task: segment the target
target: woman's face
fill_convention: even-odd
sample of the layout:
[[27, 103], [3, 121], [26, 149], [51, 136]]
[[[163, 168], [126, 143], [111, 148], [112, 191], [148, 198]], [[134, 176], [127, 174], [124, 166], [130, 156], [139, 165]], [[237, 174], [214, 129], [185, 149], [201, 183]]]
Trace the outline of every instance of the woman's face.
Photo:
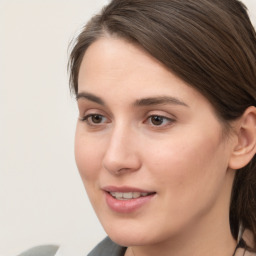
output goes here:
[[232, 139], [224, 139], [223, 129], [207, 99], [168, 70], [160, 63], [137, 46], [120, 39], [110, 37], [101, 39], [92, 44], [86, 52], [80, 68], [78, 94], [79, 119], [77, 125], [75, 144], [75, 152], [77, 165], [90, 200], [98, 217], [106, 231], [113, 240], [122, 245], [137, 245], [159, 243], [185, 235], [203, 231], [205, 227], [214, 229], [228, 222], [228, 207], [233, 178], [233, 172], [228, 168], [232, 147]]

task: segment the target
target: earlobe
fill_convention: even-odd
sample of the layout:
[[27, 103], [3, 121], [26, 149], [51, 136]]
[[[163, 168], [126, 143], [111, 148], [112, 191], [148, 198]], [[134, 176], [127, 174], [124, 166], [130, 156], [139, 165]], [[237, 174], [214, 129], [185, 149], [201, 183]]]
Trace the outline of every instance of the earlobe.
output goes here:
[[232, 155], [231, 155], [229, 163], [229, 167], [234, 170], [243, 168], [244, 167], [249, 163], [254, 156], [256, 152], [256, 108], [252, 106], [248, 108], [247, 108], [243, 115], [242, 115], [236, 123], [236, 133], [237, 139], [233, 149]]

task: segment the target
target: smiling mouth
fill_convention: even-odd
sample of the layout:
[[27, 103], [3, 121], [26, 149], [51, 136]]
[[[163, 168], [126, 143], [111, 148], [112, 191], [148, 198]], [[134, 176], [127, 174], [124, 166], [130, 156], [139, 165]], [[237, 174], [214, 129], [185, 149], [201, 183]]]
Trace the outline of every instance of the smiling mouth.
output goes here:
[[137, 199], [137, 198], [149, 196], [155, 194], [155, 192], [148, 192], [150, 193], [142, 192], [109, 192], [110, 195], [114, 198], [118, 200], [126, 200]]

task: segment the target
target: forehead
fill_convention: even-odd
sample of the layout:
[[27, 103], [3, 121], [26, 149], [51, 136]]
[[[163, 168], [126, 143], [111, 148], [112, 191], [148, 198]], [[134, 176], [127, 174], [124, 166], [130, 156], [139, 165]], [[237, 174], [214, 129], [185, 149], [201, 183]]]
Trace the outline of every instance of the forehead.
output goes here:
[[95, 94], [99, 94], [104, 97], [111, 93], [113, 97], [119, 95], [120, 99], [128, 97], [135, 93], [138, 98], [145, 97], [151, 97], [158, 94], [172, 96], [182, 99], [184, 101], [198, 100], [199, 97], [204, 101], [208, 101], [204, 96], [191, 86], [178, 77], [160, 62], [139, 46], [119, 38], [106, 37], [98, 40], [92, 44], [86, 51], [81, 64], [78, 80], [78, 93], [84, 91]]
[[[78, 93], [83, 88], [92, 89], [96, 89], [96, 85], [100, 85], [101, 88], [114, 88], [117, 90], [125, 88], [128, 90], [134, 87], [139, 91], [139, 89], [150, 90], [156, 93], [161, 88], [166, 87], [165, 90], [170, 90], [172, 84], [178, 84], [176, 85], [188, 86], [187, 84], [176, 76], [160, 62], [149, 54], [139, 46], [124, 40], [117, 38], [107, 37], [109, 38], [102, 38], [93, 43], [86, 51], [80, 67], [78, 79]], [[189, 85], [192, 94], [193, 89]], [[140, 85], [144, 85], [142, 89]]]
[[114, 73], [123, 70], [124, 72], [133, 71], [133, 74], [138, 68], [142, 71], [142, 67], [148, 70], [162, 70], [167, 69], [162, 63], [153, 57], [147, 52], [139, 45], [120, 38], [108, 36], [99, 39], [90, 45], [86, 51], [83, 58], [82, 63], [80, 67], [78, 81], [82, 80], [81, 79], [81, 71], [84, 72], [88, 71], [88, 74], [93, 69], [97, 68], [99, 69], [107, 66]]

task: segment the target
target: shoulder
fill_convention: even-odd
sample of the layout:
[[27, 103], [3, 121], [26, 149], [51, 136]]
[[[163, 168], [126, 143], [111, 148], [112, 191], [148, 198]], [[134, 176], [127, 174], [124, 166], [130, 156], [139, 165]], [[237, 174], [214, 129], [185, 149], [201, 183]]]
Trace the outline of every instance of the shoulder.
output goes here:
[[44, 245], [40, 246], [34, 247], [18, 255], [19, 256], [54, 256], [56, 253], [59, 247], [56, 245]]
[[107, 237], [97, 245], [87, 256], [110, 256], [108, 255], [115, 256], [123, 256], [126, 250], [126, 248], [119, 245], [115, 243], [108, 237]]

